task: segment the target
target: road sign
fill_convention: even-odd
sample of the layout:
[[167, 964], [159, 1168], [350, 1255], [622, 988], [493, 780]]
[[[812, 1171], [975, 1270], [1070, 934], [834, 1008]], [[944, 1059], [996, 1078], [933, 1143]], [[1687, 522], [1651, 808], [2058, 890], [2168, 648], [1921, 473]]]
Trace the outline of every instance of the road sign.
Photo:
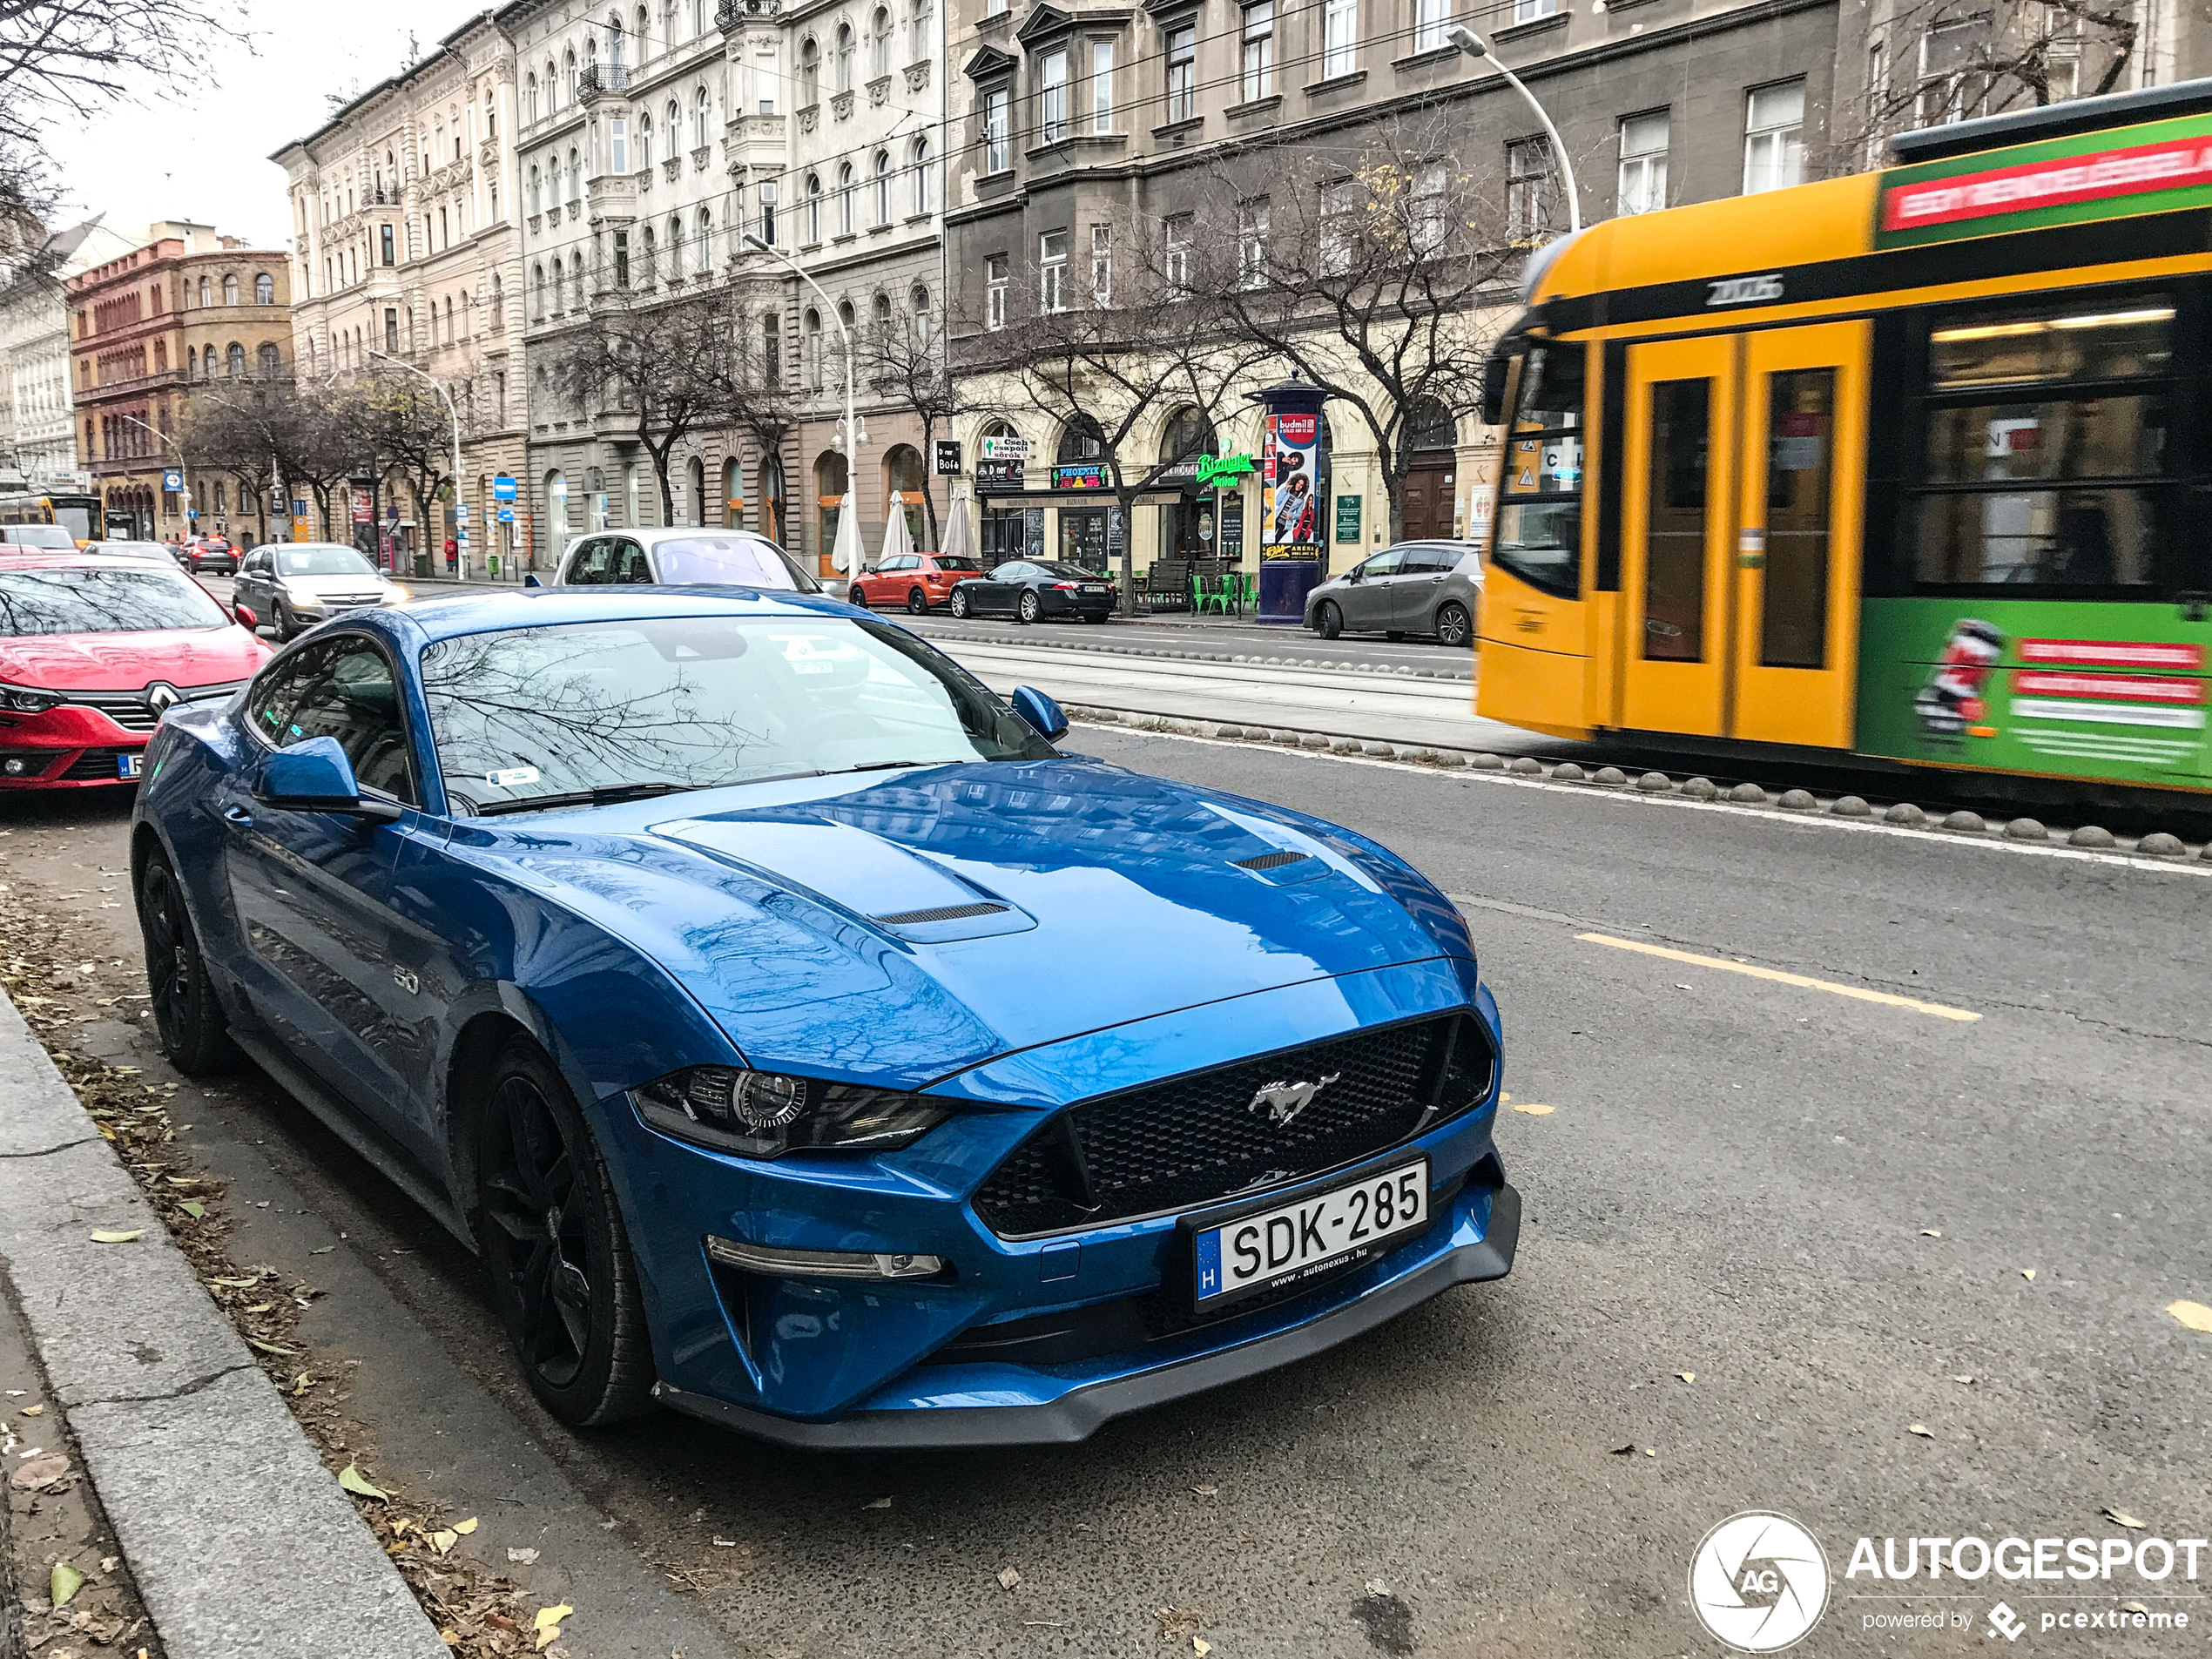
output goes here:
[[196, 521], [199, 516], [199, 510], [195, 508], [187, 508], [186, 514], [188, 521]]
[[510, 475], [498, 475], [493, 480], [493, 496], [495, 500], [500, 502], [512, 502], [517, 498], [517, 488], [516, 480]]
[[515, 509], [511, 507], [502, 507], [497, 509], [496, 516], [498, 523], [510, 524], [516, 522]]
[[174, 494], [182, 492], [185, 487], [184, 475], [181, 469], [172, 469], [164, 470], [162, 486], [164, 492]]
[[941, 476], [958, 476], [962, 471], [961, 445], [958, 440], [939, 439], [934, 442], [934, 473]]
[[467, 502], [457, 502], [454, 508], [456, 524], [464, 525], [469, 522], [469, 509]]

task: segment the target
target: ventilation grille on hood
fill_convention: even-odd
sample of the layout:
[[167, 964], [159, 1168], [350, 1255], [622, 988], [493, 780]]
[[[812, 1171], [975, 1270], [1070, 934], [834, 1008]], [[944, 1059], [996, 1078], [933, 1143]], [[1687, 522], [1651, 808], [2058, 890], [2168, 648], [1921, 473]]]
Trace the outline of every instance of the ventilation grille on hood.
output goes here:
[[966, 920], [1001, 914], [1008, 909], [1008, 906], [994, 902], [977, 902], [968, 904], [878, 915], [871, 919], [886, 926], [902, 927]]
[[1239, 867], [1252, 871], [1264, 871], [1305, 860], [1310, 855], [1301, 852], [1283, 850], [1233, 861]]

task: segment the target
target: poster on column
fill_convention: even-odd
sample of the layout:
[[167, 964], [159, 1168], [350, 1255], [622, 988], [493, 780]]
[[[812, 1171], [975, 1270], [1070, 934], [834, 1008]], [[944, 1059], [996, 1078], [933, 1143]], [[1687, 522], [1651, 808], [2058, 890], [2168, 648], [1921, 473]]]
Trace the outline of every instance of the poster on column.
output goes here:
[[1311, 412], [1281, 412], [1266, 416], [1263, 454], [1262, 557], [1266, 560], [1318, 558], [1321, 553], [1319, 502], [1319, 415]]

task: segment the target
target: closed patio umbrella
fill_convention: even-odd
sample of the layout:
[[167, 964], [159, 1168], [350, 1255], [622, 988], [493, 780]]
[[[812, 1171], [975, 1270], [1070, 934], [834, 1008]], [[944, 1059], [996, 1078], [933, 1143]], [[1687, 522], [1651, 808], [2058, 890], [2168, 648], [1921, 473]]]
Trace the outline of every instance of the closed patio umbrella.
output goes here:
[[911, 553], [914, 548], [902, 502], [894, 491], [890, 505], [879, 563], [879, 569], [894, 557]]
[[864, 556], [853, 496], [848, 493], [840, 504], [838, 528], [832, 556], [833, 568], [841, 574], [852, 575], [863, 567]]
[[965, 498], [955, 496], [949, 503], [948, 514], [941, 525], [941, 557], [976, 557], [975, 538], [971, 529]]

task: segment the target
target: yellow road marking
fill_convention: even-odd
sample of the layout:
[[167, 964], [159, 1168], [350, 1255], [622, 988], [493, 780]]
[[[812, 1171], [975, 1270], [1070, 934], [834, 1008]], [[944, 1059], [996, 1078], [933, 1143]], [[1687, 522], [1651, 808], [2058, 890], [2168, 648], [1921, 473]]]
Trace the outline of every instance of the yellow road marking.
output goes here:
[[1801, 988], [1819, 990], [1858, 1000], [1898, 1008], [1958, 1022], [1976, 1022], [1983, 1016], [1979, 1013], [1863, 988], [1831, 982], [1796, 974], [1689, 953], [1654, 944], [1587, 932], [1575, 935], [1579, 941], [1601, 944], [1698, 967], [1710, 968]]

